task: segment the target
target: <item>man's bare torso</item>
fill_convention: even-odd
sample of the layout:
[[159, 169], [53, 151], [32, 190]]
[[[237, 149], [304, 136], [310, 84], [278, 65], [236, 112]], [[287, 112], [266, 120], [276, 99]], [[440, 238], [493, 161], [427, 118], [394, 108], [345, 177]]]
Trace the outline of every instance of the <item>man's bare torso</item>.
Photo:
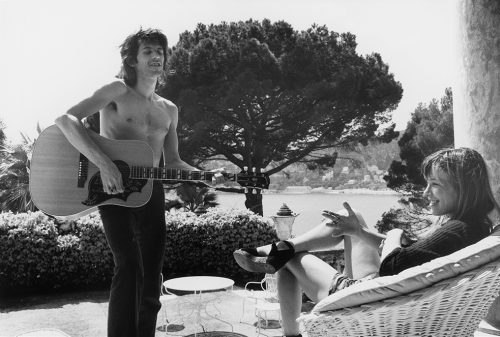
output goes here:
[[141, 140], [146, 142], [152, 147], [154, 155], [154, 165], [158, 165], [162, 153], [164, 142], [173, 118], [173, 104], [167, 100], [153, 93], [152, 101], [137, 93], [134, 89], [127, 88], [127, 92], [116, 99], [101, 110], [100, 117], [100, 132], [102, 136], [112, 139], [123, 140]]

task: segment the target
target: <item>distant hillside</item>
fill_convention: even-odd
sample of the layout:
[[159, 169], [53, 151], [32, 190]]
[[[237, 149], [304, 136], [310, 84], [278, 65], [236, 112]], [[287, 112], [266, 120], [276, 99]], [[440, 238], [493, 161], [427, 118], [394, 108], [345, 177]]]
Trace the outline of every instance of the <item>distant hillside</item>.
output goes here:
[[377, 190], [386, 189], [386, 182], [382, 179], [393, 160], [399, 160], [399, 147], [396, 139], [389, 143], [370, 143], [366, 146], [359, 145], [351, 149], [337, 149], [338, 157], [334, 167], [313, 170], [309, 170], [305, 164], [296, 164], [288, 167], [280, 173], [276, 174], [271, 177], [271, 189], [282, 190], [289, 186], [309, 186], [312, 188], [324, 187], [322, 188], [341, 189], [364, 188]]
[[[270, 189], [283, 190], [289, 186], [308, 186], [312, 188], [325, 187], [323, 188], [340, 189], [365, 188], [377, 190], [386, 189], [386, 182], [382, 179], [393, 160], [399, 160], [399, 147], [396, 139], [390, 143], [380, 143], [372, 142], [365, 146], [359, 145], [351, 149], [337, 149], [338, 157], [334, 166], [321, 169], [309, 170], [306, 164], [299, 163], [291, 165], [284, 170], [271, 176], [271, 184]], [[227, 171], [234, 172], [240, 170], [232, 164], [228, 162], [218, 160], [211, 162], [207, 169], [211, 169], [219, 167], [225, 167]], [[330, 153], [335, 152], [330, 149]]]

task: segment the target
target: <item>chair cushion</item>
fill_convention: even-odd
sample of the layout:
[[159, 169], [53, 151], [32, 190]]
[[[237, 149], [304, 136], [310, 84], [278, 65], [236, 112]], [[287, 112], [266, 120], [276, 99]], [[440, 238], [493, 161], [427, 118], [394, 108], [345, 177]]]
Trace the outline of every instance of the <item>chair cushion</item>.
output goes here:
[[316, 304], [311, 312], [317, 312], [341, 309], [390, 298], [424, 288], [445, 279], [453, 277], [468, 271], [500, 258], [500, 226], [497, 226], [492, 234], [476, 243], [444, 257], [437, 258], [424, 264], [407, 269], [396, 275], [380, 277], [364, 282], [353, 285], [330, 295]]

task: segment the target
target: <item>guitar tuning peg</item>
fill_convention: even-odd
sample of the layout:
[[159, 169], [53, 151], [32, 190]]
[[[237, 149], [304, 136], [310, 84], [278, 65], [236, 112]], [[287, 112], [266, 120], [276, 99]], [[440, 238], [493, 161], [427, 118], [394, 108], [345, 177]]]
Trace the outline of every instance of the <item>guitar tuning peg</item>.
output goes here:
[[243, 172], [246, 172], [248, 170], [248, 166], [244, 166], [243, 168]]
[[252, 189], [252, 194], [258, 194], [258, 190], [256, 189]]
[[249, 190], [246, 186], [244, 189], [244, 193], [247, 194], [249, 193]]
[[255, 173], [256, 173], [256, 167], [252, 167], [252, 172]]
[[263, 169], [262, 167], [259, 172], [262, 173], [265, 171], [264, 167]]

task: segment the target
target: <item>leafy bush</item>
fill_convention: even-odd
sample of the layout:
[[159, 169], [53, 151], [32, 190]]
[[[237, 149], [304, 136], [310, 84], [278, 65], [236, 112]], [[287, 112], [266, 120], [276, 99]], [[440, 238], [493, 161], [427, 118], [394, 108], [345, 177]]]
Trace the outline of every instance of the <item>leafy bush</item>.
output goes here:
[[27, 288], [39, 286], [45, 286], [51, 283], [52, 276], [55, 272], [52, 257], [58, 248], [58, 235], [57, 228], [52, 220], [41, 213], [22, 213], [14, 215], [12, 212], [0, 213], [0, 253], [0, 286], [3, 290], [15, 287]]
[[[40, 212], [16, 213], [0, 213], [0, 294], [12, 294], [63, 289], [95, 289], [109, 286], [113, 272], [113, 260], [98, 213], [92, 213], [75, 221], [60, 223]], [[268, 243], [277, 239], [276, 234], [269, 221], [247, 210], [227, 210], [215, 208], [200, 216], [190, 212], [181, 212], [175, 215], [167, 214], [167, 246], [163, 271], [165, 278], [194, 275], [214, 275], [230, 277], [236, 280], [255, 279], [255, 275], [246, 272], [235, 264], [232, 253], [236, 248], [252, 246]]]
[[426, 202], [422, 195], [417, 193], [409, 193], [398, 200], [399, 206], [392, 208], [388, 211], [383, 213], [381, 219], [377, 221], [375, 228], [381, 233], [386, 233], [390, 230], [396, 228], [404, 230], [409, 237], [414, 240], [422, 238], [431, 227], [435, 221], [435, 217], [428, 213], [425, 208]]
[[206, 213], [196, 217], [193, 213], [179, 213], [167, 216], [167, 245], [165, 257], [164, 274], [167, 278], [189, 275], [214, 275], [228, 277], [238, 281], [255, 279], [255, 276], [242, 269], [235, 263], [232, 252], [238, 248], [262, 245], [278, 240], [271, 221], [247, 210], [212, 208]]
[[109, 283], [112, 275], [113, 263], [111, 253], [107, 245], [100, 220], [97, 214], [93, 214], [80, 218], [69, 226], [74, 229], [68, 232], [61, 230], [60, 226], [52, 219], [40, 212], [32, 212], [15, 214], [8, 212], [0, 214], [0, 245], [2, 249], [0, 253], [0, 291], [6, 292], [50, 290], [64, 288], [91, 288]]
[[108, 245], [100, 217], [97, 213], [93, 213], [87, 216], [79, 218], [73, 225], [75, 234], [78, 239], [78, 243], [75, 260], [78, 264], [76, 271], [72, 278], [73, 282], [78, 285], [86, 285], [94, 284], [98, 285], [110, 283], [112, 278], [114, 265], [112, 253]]

